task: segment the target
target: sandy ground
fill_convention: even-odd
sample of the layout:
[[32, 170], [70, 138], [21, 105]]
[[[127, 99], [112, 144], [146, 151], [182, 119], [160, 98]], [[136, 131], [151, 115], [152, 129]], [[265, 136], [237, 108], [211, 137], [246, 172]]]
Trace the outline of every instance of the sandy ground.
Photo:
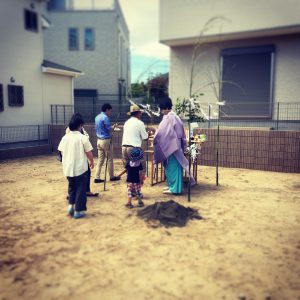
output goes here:
[[[66, 180], [63, 176], [61, 165], [53, 155], [0, 162], [0, 271], [0, 299], [192, 299], [269, 299], [300, 299], [300, 175], [225, 168], [220, 170], [220, 188], [215, 188], [215, 168], [201, 167], [199, 171], [199, 184], [193, 191], [191, 207], [198, 209], [206, 219], [202, 221], [190, 221], [185, 228], [153, 228], [136, 216], [136, 210], [127, 210], [124, 206], [126, 196], [125, 179], [108, 185], [108, 191], [103, 192], [103, 185], [92, 184], [92, 189], [102, 192], [99, 199], [90, 198], [88, 202], [88, 215], [86, 219], [74, 220], [66, 217]], [[143, 190], [146, 204], [151, 204], [157, 200], [168, 200], [173, 197], [161, 195], [163, 184], [152, 187], [147, 184]], [[172, 198], [187, 206], [186, 196]], [[122, 165], [117, 161], [117, 170]]]

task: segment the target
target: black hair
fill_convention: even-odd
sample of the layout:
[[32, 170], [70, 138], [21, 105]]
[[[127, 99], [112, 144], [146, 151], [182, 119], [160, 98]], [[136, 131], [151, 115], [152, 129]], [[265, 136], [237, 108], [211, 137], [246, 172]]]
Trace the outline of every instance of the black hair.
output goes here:
[[142, 112], [140, 111], [133, 111], [135, 112], [131, 112], [131, 116], [136, 116], [140, 113]]
[[80, 126], [84, 124], [84, 121], [82, 117], [79, 113], [75, 113], [71, 118], [70, 123], [69, 121], [69, 126], [68, 126], [71, 131], [73, 131], [78, 130]]
[[112, 107], [109, 103], [105, 103], [104, 105], [103, 103], [101, 110], [103, 111], [101, 112], [106, 112], [107, 110], [111, 110], [112, 108]]
[[173, 105], [172, 102], [172, 100], [168, 97], [167, 96], [165, 97], [160, 99], [159, 102], [159, 106], [161, 110], [166, 109], [167, 109], [171, 110]]

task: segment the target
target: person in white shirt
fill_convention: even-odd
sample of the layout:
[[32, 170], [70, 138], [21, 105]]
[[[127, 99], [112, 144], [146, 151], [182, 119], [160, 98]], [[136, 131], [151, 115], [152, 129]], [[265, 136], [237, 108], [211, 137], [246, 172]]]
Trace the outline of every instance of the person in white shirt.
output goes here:
[[88, 137], [80, 133], [84, 123], [83, 119], [80, 114], [76, 113], [72, 117], [69, 124], [70, 133], [64, 136], [60, 142], [58, 150], [62, 152], [62, 162], [64, 175], [67, 177], [69, 184], [68, 188], [69, 202], [68, 214], [76, 219], [84, 217], [87, 209], [86, 204], [87, 200], [86, 189], [88, 178], [88, 164], [87, 157], [90, 164], [90, 168], [93, 169], [94, 165], [92, 150], [93, 148]]
[[146, 131], [144, 123], [140, 120], [143, 112], [137, 105], [131, 105], [130, 110], [127, 114], [132, 117], [126, 121], [124, 125], [123, 133], [122, 146], [122, 154], [124, 166], [130, 161], [130, 153], [133, 148], [141, 148], [143, 140], [148, 140], [148, 134]]
[[[91, 175], [91, 171], [88, 163], [88, 179], [87, 183], [86, 190], [87, 197], [96, 197], [100, 194], [98, 193], [91, 192], [90, 181]], [[83, 126], [80, 131], [80, 132], [89, 138], [89, 135], [87, 131], [86, 131]], [[70, 129], [67, 127], [65, 132], [66, 134], [70, 133]], [[62, 157], [61, 152], [59, 152], [60, 156], [60, 160], [62, 163]], [[69, 196], [67, 196], [67, 199], [69, 199]]]

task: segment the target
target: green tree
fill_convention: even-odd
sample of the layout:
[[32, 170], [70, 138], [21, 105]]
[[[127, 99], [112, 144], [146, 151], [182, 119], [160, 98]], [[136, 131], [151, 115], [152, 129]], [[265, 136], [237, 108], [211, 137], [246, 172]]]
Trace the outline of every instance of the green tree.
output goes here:
[[146, 84], [148, 93], [149, 100], [151, 101], [158, 102], [159, 98], [164, 97], [162, 96], [168, 95], [168, 93], [169, 73], [158, 73], [149, 77]]
[[145, 97], [146, 95], [146, 90], [147, 88], [143, 82], [139, 83], [135, 83], [131, 84], [131, 93], [133, 98], [141, 97]]

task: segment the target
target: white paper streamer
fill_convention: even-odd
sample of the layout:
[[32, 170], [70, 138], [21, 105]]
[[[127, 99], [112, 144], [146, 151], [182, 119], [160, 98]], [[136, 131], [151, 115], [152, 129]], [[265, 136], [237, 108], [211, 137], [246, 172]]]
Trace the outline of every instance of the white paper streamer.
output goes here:
[[196, 144], [191, 144], [191, 146], [189, 147], [187, 147], [186, 152], [191, 158], [192, 162], [194, 163], [196, 161], [197, 157], [198, 153], [199, 155], [199, 150]]
[[149, 117], [151, 117], [153, 115], [159, 117], [160, 115], [160, 110], [158, 107], [158, 111], [156, 111], [152, 110], [150, 104], [137, 104], [133, 101], [130, 99], [127, 100], [132, 104], [130, 105], [135, 105], [142, 108]]

